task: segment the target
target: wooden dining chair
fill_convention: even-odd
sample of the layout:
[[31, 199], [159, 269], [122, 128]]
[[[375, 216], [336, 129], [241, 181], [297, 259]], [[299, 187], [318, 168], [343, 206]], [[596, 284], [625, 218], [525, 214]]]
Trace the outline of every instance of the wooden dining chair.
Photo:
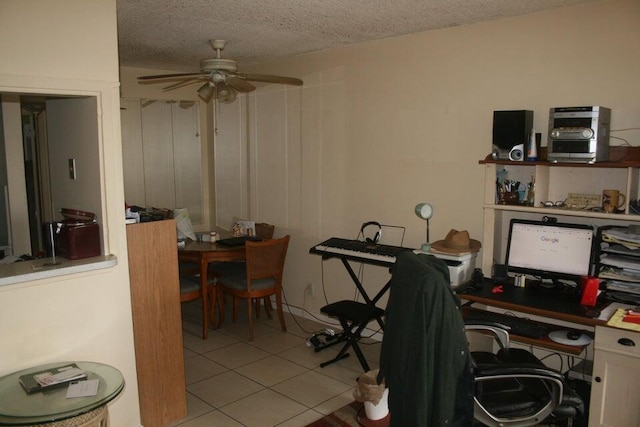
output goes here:
[[[210, 269], [210, 273], [211, 277], [219, 278], [225, 275], [240, 274], [244, 274], [245, 268], [244, 261], [241, 261], [233, 263], [220, 263], [212, 265]], [[275, 225], [264, 223], [255, 223], [255, 236], [264, 240], [272, 239], [275, 232]], [[214, 319], [214, 315], [215, 305], [224, 304], [224, 300], [218, 300], [213, 295], [216, 291], [214, 287], [210, 287], [208, 291], [211, 301], [216, 303], [211, 305], [210, 319]], [[270, 297], [267, 296], [262, 299], [268, 318], [272, 320], [272, 309]], [[255, 312], [256, 318], [260, 318], [260, 299], [254, 300], [255, 306]]]
[[210, 303], [208, 298], [210, 297], [209, 288], [215, 286], [215, 282], [209, 281], [204, 289], [202, 288], [201, 273], [196, 274], [191, 270], [187, 273], [182, 272], [179, 274], [180, 294], [180, 303], [201, 299], [202, 315], [203, 328], [202, 335], [203, 339], [207, 339], [208, 333], [209, 323], [215, 319], [215, 308], [210, 305], [216, 302], [214, 301]]
[[265, 223], [255, 223], [255, 233], [256, 237], [258, 237], [262, 239], [272, 239], [274, 235], [275, 230], [275, 226], [271, 224]]
[[[253, 242], [249, 241], [245, 243], [246, 261], [238, 272], [225, 275], [218, 278], [216, 287], [218, 301], [223, 301], [225, 293], [233, 297], [233, 322], [237, 321], [237, 299], [245, 299], [247, 303], [249, 330], [249, 340], [253, 340], [253, 301], [262, 298], [275, 294], [276, 302], [276, 307], [282, 330], [286, 333], [286, 325], [282, 308], [282, 283], [283, 269], [290, 238], [288, 234], [284, 238]], [[222, 326], [224, 319], [224, 304], [220, 304], [220, 318], [219, 325]]]
[[205, 292], [201, 288], [201, 281], [199, 276], [191, 275], [179, 275], [180, 293], [180, 303], [196, 300], [201, 298], [203, 323], [203, 339], [207, 339], [208, 319], [208, 303]]

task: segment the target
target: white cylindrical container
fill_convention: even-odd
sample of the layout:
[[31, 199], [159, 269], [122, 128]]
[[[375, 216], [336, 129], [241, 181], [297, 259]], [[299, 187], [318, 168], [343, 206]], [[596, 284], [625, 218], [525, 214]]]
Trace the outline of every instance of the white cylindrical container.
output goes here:
[[379, 404], [373, 404], [373, 402], [365, 401], [364, 404], [365, 413], [366, 417], [370, 420], [379, 420], [387, 416], [389, 412], [388, 405], [388, 393], [389, 389], [385, 387], [382, 397], [378, 403]]
[[527, 154], [526, 159], [528, 161], [537, 161], [537, 144], [535, 130], [531, 128], [530, 140], [528, 146]]

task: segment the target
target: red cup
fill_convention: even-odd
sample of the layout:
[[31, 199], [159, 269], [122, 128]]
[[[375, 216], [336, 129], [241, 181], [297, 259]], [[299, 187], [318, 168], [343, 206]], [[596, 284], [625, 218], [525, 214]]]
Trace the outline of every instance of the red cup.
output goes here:
[[581, 288], [582, 290], [581, 305], [590, 306], [595, 306], [597, 300], [599, 287], [600, 283], [600, 279], [596, 277], [587, 276], [583, 276], [581, 279]]

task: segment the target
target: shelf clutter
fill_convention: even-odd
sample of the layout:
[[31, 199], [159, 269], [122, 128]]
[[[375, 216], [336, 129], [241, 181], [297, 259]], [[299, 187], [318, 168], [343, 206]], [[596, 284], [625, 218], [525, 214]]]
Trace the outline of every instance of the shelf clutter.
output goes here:
[[603, 280], [610, 295], [624, 302], [640, 304], [640, 227], [636, 226], [611, 226], [600, 228], [598, 232], [598, 241], [600, 245], [598, 259], [597, 277]]

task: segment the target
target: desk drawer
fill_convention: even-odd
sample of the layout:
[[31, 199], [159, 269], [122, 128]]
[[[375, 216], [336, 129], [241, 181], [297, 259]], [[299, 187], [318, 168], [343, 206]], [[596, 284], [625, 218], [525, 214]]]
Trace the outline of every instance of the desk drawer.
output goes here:
[[640, 332], [632, 331], [600, 326], [596, 327], [595, 342], [595, 348], [598, 350], [608, 351], [622, 353], [635, 357], [640, 358]]

